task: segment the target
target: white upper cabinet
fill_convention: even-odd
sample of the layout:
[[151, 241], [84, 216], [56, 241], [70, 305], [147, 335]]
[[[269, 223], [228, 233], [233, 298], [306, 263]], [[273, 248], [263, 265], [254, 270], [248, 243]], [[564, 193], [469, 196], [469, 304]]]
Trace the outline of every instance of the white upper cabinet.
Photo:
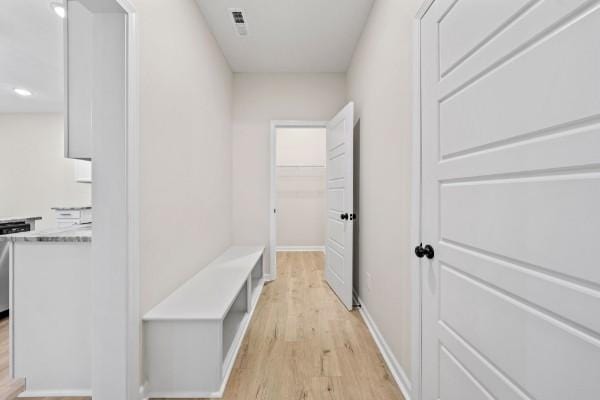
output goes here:
[[126, 96], [125, 78], [126, 74], [126, 51], [125, 47], [126, 23], [125, 14], [119, 6], [99, 0], [68, 0], [64, 31], [65, 39], [65, 91], [66, 97], [65, 140], [65, 157], [73, 159], [89, 160], [93, 159], [93, 137], [105, 135], [106, 131], [120, 128], [115, 121], [121, 123], [125, 121], [122, 114], [122, 103]]
[[68, 9], [64, 32], [65, 38], [65, 91], [66, 97], [65, 140], [65, 157], [69, 158], [90, 160], [92, 156], [93, 105], [93, 14], [78, 1], [67, 1]]

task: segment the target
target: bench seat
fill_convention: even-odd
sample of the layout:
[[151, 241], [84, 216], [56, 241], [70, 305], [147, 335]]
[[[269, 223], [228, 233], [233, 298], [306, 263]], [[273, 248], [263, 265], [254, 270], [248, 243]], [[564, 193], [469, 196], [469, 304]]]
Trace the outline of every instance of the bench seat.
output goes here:
[[148, 398], [159, 397], [177, 398], [206, 397], [217, 398], [222, 396], [229, 375], [263, 285], [263, 261], [264, 246], [233, 246], [187, 281], [143, 316], [144, 343], [145, 393]]

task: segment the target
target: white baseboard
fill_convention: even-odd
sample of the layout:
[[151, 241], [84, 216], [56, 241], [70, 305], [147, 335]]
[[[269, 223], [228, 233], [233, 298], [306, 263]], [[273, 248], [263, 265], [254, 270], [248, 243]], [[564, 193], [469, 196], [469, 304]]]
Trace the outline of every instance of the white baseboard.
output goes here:
[[368, 311], [365, 304], [355, 292], [354, 295], [355, 297], [361, 305], [359, 311], [385, 361], [395, 381], [398, 385], [402, 393], [406, 400], [411, 400], [411, 383], [407, 375], [401, 365], [397, 360], [388, 345], [371, 316]]
[[18, 398], [26, 397], [30, 397], [34, 398], [39, 397], [43, 398], [48, 397], [92, 397], [92, 390], [26, 390], [18, 395]]
[[325, 252], [325, 246], [277, 246], [277, 252], [315, 252], [319, 251], [321, 252]]
[[150, 394], [151, 397], [147, 397], [146, 400], [151, 399], [157, 398], [164, 399], [185, 399], [208, 398], [222, 398], [224, 393], [216, 392], [196, 392], [192, 391], [190, 392], [157, 392]]

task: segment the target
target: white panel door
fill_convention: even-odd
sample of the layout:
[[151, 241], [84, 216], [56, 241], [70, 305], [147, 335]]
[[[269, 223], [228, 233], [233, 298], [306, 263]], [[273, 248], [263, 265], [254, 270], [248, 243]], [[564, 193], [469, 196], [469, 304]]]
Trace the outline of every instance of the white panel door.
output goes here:
[[422, 166], [422, 241], [435, 249], [434, 258], [421, 257], [422, 289], [422, 399], [427, 400], [531, 399], [541, 400], [600, 399], [600, 267], [597, 252], [600, 241], [600, 0], [436, 0], [421, 20]]
[[353, 206], [353, 137], [354, 105], [351, 101], [327, 124], [327, 222], [326, 255], [325, 277], [327, 282], [348, 310], [352, 310], [353, 272], [353, 225], [355, 217]]

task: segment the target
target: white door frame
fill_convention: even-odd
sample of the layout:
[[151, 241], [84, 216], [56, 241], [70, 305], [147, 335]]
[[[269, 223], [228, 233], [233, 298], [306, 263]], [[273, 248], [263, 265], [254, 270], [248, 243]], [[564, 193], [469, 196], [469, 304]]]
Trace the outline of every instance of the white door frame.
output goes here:
[[[421, 83], [420, 78], [421, 59], [420, 55], [421, 45], [420, 35], [421, 29], [421, 21], [435, 0], [424, 0], [415, 17], [413, 31], [413, 97], [412, 102], [413, 110], [411, 185], [411, 230], [410, 234], [411, 242], [411, 250], [421, 242], [421, 183], [422, 165], [421, 156], [422, 152], [421, 139]], [[421, 316], [422, 310], [421, 305], [422, 301], [421, 292], [422, 287], [420, 261], [417, 257], [412, 257], [410, 265], [411, 274], [411, 377], [410, 400], [421, 400], [422, 372], [421, 368], [422, 360], [421, 342], [422, 334], [422, 320]]]
[[[102, 294], [100, 290], [93, 291], [92, 306], [96, 315], [92, 322], [93, 335], [92, 382], [93, 398], [100, 400], [129, 400], [142, 398], [140, 350], [141, 346], [141, 324], [139, 302], [140, 291], [139, 284], [140, 277], [139, 262], [139, 207], [140, 162], [139, 151], [139, 46], [137, 14], [134, 0], [114, 0], [127, 14], [127, 28], [126, 115], [127, 123], [125, 140], [114, 143], [116, 147], [126, 145], [125, 162], [107, 172], [117, 182], [125, 182], [125, 187], [118, 187], [113, 189], [122, 193], [126, 200], [116, 205], [125, 211], [126, 221], [119, 221], [127, 225], [126, 241], [122, 241], [122, 235], [116, 235], [107, 243], [102, 243], [103, 248], [110, 246], [113, 250], [111, 257], [116, 257], [116, 263], [122, 262], [118, 254], [125, 254], [127, 267], [123, 274], [111, 279], [124, 280], [123, 285], [107, 288], [107, 294]], [[93, 271], [96, 277], [101, 276], [101, 282], [109, 282], [114, 272], [109, 268]], [[112, 203], [111, 199], [100, 194], [96, 195], [96, 201]], [[107, 262], [111, 259], [103, 256], [101, 260], [94, 260], [93, 265], [98, 261]], [[107, 295], [118, 300], [110, 302], [106, 302]], [[105, 324], [106, 319], [112, 323]], [[123, 307], [115, 307], [116, 303]]]
[[140, 160], [139, 115], [139, 35], [136, 10], [133, 0], [117, 0], [127, 13], [128, 28], [127, 49], [128, 56], [127, 87], [128, 98], [127, 103], [128, 126], [127, 131], [127, 187], [128, 227], [128, 284], [127, 303], [128, 301], [126, 334], [127, 346], [126, 362], [127, 378], [127, 397], [133, 399], [140, 399], [144, 397], [143, 389], [141, 355], [142, 326], [140, 310], [140, 229]]
[[270, 231], [270, 239], [269, 243], [270, 261], [269, 271], [264, 272], [266, 280], [275, 280], [277, 272], [276, 258], [277, 246], [276, 214], [277, 204], [276, 179], [276, 148], [277, 150], [276, 132], [278, 128], [326, 128], [328, 121], [312, 121], [290, 120], [271, 120], [270, 149], [270, 205], [269, 209]]

